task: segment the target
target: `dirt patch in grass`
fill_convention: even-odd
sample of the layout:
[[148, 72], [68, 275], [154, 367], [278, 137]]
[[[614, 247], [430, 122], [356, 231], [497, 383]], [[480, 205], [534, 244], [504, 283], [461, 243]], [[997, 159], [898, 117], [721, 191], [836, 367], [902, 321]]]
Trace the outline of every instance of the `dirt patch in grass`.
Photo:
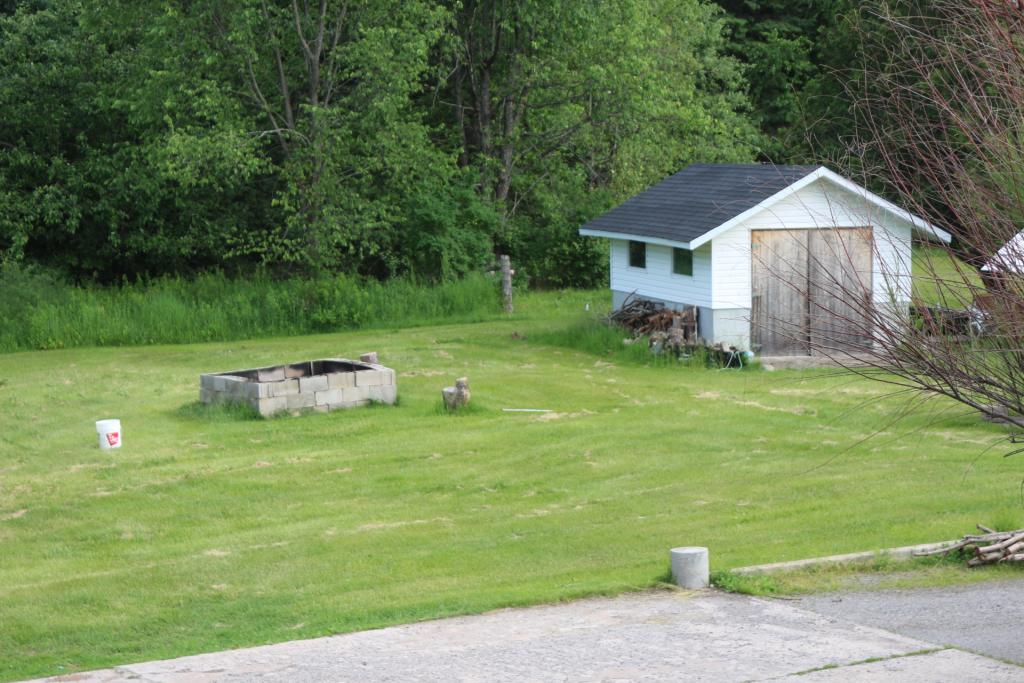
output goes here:
[[968, 443], [988, 446], [998, 440], [1002, 440], [1004, 437], [997, 437], [984, 439], [980, 438], [973, 438], [957, 432], [947, 430], [945, 431], [934, 430], [923, 433], [928, 436], [936, 436], [949, 441], [953, 441], [961, 443]]
[[597, 414], [593, 411], [583, 410], [578, 412], [571, 412], [567, 413], [557, 412], [542, 413], [534, 417], [534, 421], [547, 422], [567, 418], [576, 418], [584, 416]]
[[355, 530], [359, 532], [398, 528], [414, 525], [423, 525], [440, 523], [441, 524], [448, 524], [453, 521], [447, 517], [437, 517], [432, 519], [420, 519], [404, 521], [390, 522], [376, 522], [361, 525]]
[[810, 410], [803, 406], [782, 407], [776, 406], [771, 406], [755, 401], [751, 401], [733, 400], [736, 405], [755, 408], [771, 412], [782, 412], [797, 415], [816, 415], [816, 411]]
[[4, 521], [16, 519], [23, 517], [28, 513], [28, 509], [24, 508], [13, 512], [2, 515], [0, 515], [0, 521]]
[[117, 467], [117, 465], [113, 463], [78, 463], [70, 466], [68, 469], [69, 472], [74, 473], [89, 469], [111, 469]]

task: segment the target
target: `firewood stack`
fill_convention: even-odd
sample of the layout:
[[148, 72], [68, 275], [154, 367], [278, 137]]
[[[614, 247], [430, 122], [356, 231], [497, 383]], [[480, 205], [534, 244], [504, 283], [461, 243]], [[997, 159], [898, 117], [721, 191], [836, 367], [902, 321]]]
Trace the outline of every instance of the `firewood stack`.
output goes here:
[[697, 335], [697, 309], [692, 307], [679, 311], [668, 308], [663, 304], [637, 297], [631, 293], [618, 310], [612, 312], [608, 317], [609, 321], [630, 331], [635, 337], [660, 333], [669, 333], [675, 330], [680, 330], [676, 335], [681, 334], [683, 339], [690, 343], [695, 343]]
[[985, 533], [977, 535], [965, 535], [962, 540], [946, 547], [914, 554], [919, 556], [947, 554], [957, 551], [963, 551], [973, 555], [967, 562], [969, 567], [1007, 562], [1024, 562], [1024, 528], [1013, 531], [997, 532], [981, 525], [977, 525], [979, 530]]

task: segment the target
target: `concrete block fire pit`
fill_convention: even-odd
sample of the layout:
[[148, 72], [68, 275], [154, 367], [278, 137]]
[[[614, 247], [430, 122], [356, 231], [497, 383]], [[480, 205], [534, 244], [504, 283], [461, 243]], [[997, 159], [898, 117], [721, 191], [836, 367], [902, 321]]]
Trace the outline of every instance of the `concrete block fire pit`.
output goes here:
[[372, 402], [392, 404], [396, 401], [397, 389], [394, 370], [378, 364], [341, 359], [323, 359], [285, 365], [200, 375], [200, 399], [203, 403], [226, 402], [248, 403], [264, 417], [285, 411], [348, 409], [368, 405]]

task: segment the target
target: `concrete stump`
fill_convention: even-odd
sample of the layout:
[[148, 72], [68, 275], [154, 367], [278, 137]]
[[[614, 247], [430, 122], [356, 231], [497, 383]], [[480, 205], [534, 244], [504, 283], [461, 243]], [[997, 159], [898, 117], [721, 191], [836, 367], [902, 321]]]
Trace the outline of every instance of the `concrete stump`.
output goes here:
[[704, 547], [678, 547], [670, 550], [671, 573], [674, 582], [680, 587], [690, 589], [703, 589], [709, 587], [709, 560], [708, 549]]
[[446, 408], [450, 411], [454, 411], [468, 404], [470, 399], [470, 393], [467, 378], [463, 377], [456, 380], [455, 386], [442, 389], [442, 395]]
[[360, 360], [365, 363], [374, 364], [378, 364], [378, 352], [368, 352], [360, 356]]

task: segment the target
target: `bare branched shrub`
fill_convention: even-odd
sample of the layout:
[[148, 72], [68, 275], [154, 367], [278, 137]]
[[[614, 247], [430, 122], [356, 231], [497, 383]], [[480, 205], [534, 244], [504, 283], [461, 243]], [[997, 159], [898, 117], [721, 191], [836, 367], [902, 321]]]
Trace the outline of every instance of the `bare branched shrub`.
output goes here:
[[[913, 292], [908, 277], [907, 248], [879, 271], [877, 258], [873, 281], [837, 272], [808, 291], [811, 329], [791, 331], [808, 339], [812, 352], [828, 355], [858, 373], [923, 392], [923, 396], [945, 395], [988, 416], [1024, 426], [1024, 239], [1013, 240], [1024, 227], [1024, 13], [1017, 2], [974, 0], [937, 0], [914, 2], [880, 0], [865, 10], [864, 65], [850, 87], [860, 131], [852, 146], [854, 177], [925, 220], [954, 234], [950, 247], [933, 245], [915, 250]], [[831, 338], [812, 329], [830, 317], [844, 320], [845, 338]], [[876, 229], [872, 248], [876, 255], [885, 248]], [[810, 268], [828, 260], [810, 251]], [[848, 248], [840, 236], [829, 247], [840, 251]], [[846, 302], [837, 311], [830, 298]], [[790, 277], [789, 284], [799, 288], [801, 279]]]

